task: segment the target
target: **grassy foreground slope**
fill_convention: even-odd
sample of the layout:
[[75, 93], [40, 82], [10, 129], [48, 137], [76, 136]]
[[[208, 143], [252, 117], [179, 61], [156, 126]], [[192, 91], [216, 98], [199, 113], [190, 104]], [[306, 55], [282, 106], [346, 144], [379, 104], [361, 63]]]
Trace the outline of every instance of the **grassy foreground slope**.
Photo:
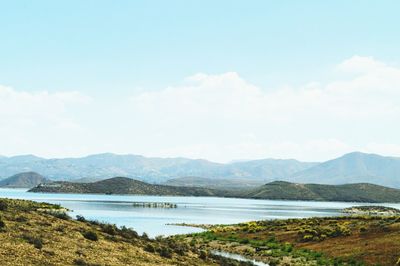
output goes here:
[[149, 239], [145, 236], [138, 236], [135, 231], [125, 228], [118, 228], [112, 225], [86, 221], [81, 216], [80, 221], [70, 219], [59, 206], [22, 200], [0, 199], [0, 265], [117, 265], [217, 265], [218, 261], [206, 258], [200, 259], [197, 250], [192, 249], [187, 245], [183, 245], [173, 241], [162, 238], [155, 240]]
[[280, 181], [276, 181], [264, 185], [258, 188], [240, 194], [241, 197], [256, 198], [260, 199], [305, 200], [328, 201], [368, 202], [400, 202], [400, 189], [391, 188], [365, 183], [354, 184], [336, 185], [308, 184], [299, 184]]

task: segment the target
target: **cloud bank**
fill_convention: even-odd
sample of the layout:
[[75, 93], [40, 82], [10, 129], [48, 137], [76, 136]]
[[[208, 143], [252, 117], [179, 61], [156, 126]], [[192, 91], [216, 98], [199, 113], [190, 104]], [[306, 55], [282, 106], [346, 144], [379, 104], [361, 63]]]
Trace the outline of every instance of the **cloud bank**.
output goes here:
[[[72, 154], [73, 148], [82, 153], [105, 151], [124, 153], [138, 153], [153, 156], [184, 156], [221, 161], [274, 157], [307, 160], [325, 160], [355, 150], [400, 156], [400, 68], [388, 65], [371, 57], [354, 56], [337, 65], [332, 71], [336, 78], [324, 83], [312, 81], [299, 87], [261, 88], [242, 78], [238, 73], [230, 72], [214, 75], [200, 73], [187, 78], [180, 84], [156, 91], [144, 91], [129, 98], [107, 103], [110, 108], [97, 104], [94, 96], [91, 104], [87, 97], [76, 92], [29, 94], [0, 86], [0, 123], [6, 124], [7, 134], [15, 134], [27, 145], [36, 139], [36, 135], [30, 135], [25, 131], [40, 124], [45, 129], [34, 133], [48, 136], [47, 131], [59, 134], [59, 140], [67, 139]], [[75, 138], [68, 138], [62, 130], [57, 131], [53, 128], [64, 125], [76, 128]], [[84, 108], [86, 120], [80, 119], [76, 108]], [[49, 148], [48, 155], [57, 155], [56, 149]], [[2, 143], [10, 138], [1, 132]], [[33, 145], [31, 153], [36, 153]], [[12, 153], [13, 149], [9, 147], [8, 151]], [[85, 134], [85, 139], [78, 135]], [[22, 149], [14, 148], [16, 152]]]

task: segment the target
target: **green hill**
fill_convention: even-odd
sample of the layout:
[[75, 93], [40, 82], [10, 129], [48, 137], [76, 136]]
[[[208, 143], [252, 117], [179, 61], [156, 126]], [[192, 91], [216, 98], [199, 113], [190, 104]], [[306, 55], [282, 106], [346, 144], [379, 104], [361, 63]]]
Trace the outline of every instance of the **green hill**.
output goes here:
[[264, 185], [256, 189], [250, 190], [245, 192], [241, 192], [239, 196], [249, 198], [284, 200], [304, 200], [327, 201], [365, 202], [400, 202], [400, 190], [366, 183], [349, 184], [339, 185], [304, 184], [292, 183], [280, 181], [276, 181]]
[[36, 186], [42, 183], [46, 183], [50, 182], [50, 181], [39, 174], [35, 172], [23, 172], [25, 173], [20, 173], [7, 178], [0, 181], [0, 187], [24, 188], [31, 188]]
[[180, 177], [178, 178], [170, 179], [164, 183], [165, 185], [187, 187], [203, 187], [219, 189], [235, 189], [254, 188], [259, 186], [265, 183], [265, 182], [256, 179], [236, 178], [229, 178], [221, 179], [198, 177]]
[[57, 182], [55, 182], [48, 184], [41, 184], [28, 191], [33, 192], [65, 193], [83, 193], [106, 194], [126, 194], [149, 195], [165, 195], [188, 196], [216, 196], [225, 194], [221, 191], [206, 188], [192, 187], [180, 187], [160, 185], [155, 185], [124, 177], [115, 177], [108, 179], [90, 183]]
[[253, 189], [229, 190], [221, 190], [202, 187], [191, 187], [158, 185], [150, 184], [140, 181], [123, 177], [117, 177], [91, 183], [55, 182], [45, 184], [41, 184], [28, 191], [31, 192], [58, 193], [82, 193], [105, 194], [125, 194], [148, 195], [198, 196], [238, 197], [243, 198], [268, 199], [275, 200], [296, 200], [329, 201], [364, 202], [400, 202], [400, 190], [366, 183], [338, 185], [304, 184], [292, 183], [281, 181], [277, 181], [266, 184]]

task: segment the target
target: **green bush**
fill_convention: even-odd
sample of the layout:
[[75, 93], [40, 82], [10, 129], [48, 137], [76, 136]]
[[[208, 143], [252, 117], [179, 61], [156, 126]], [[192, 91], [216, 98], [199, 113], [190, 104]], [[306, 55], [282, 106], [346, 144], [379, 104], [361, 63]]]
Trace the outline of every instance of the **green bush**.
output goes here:
[[153, 245], [149, 243], [150, 244], [147, 244], [145, 248], [143, 249], [148, 252], [153, 253], [155, 252], [155, 249]]
[[15, 221], [18, 222], [26, 222], [29, 220], [25, 217], [23, 216], [19, 216], [15, 218]]
[[98, 236], [96, 232], [92, 231], [87, 231], [82, 234], [86, 239], [94, 241], [98, 241]]
[[42, 249], [43, 245], [43, 243], [41, 239], [40, 238], [36, 238], [34, 239], [32, 244], [33, 244], [35, 248], [40, 249]]
[[158, 251], [158, 252], [160, 255], [161, 256], [167, 258], [172, 258], [172, 253], [170, 249], [166, 247], [161, 247]]
[[0, 200], [0, 211], [4, 211], [7, 210], [8, 206], [7, 202], [3, 200]]
[[201, 250], [200, 253], [199, 257], [204, 260], [207, 259], [208, 255], [206, 251], [205, 250]]
[[34, 247], [38, 249], [42, 249], [43, 245], [43, 242], [41, 238], [36, 236], [34, 236], [27, 234], [25, 234], [21, 237], [24, 239], [29, 243], [33, 245]]
[[126, 227], [124, 226], [122, 226], [121, 229], [118, 230], [119, 235], [120, 235], [125, 238], [130, 239], [135, 238], [139, 238], [139, 237], [138, 233], [134, 230]]
[[149, 240], [150, 239], [146, 232], [143, 232], [142, 236], [140, 237], [145, 240]]
[[48, 211], [47, 213], [57, 218], [65, 220], [70, 220], [71, 218], [66, 212], [62, 211]]
[[102, 231], [110, 235], [116, 235], [117, 230], [116, 225], [109, 224], [105, 224], [100, 227], [102, 227]]
[[76, 220], [82, 222], [86, 222], [86, 218], [85, 220], [84, 216], [78, 215], [76, 215]]
[[79, 258], [80, 259], [74, 259], [73, 263], [75, 264], [73, 265], [82, 266], [86, 266], [87, 264], [83, 259]]

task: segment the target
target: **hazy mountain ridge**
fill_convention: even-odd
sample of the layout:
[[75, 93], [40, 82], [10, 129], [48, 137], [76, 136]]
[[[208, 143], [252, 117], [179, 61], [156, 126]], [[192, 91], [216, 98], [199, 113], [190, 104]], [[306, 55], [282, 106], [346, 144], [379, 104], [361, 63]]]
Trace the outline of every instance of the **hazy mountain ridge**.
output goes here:
[[83, 178], [99, 178], [103, 179], [118, 176], [124, 176], [150, 182], [154, 182], [161, 183], [169, 179], [185, 176], [194, 176], [210, 178], [245, 178], [262, 180], [266, 182], [285, 178], [297, 171], [305, 169], [316, 164], [310, 163], [305, 163], [293, 160], [278, 160], [270, 159], [227, 164], [216, 163], [205, 160], [181, 158], [149, 158], [138, 155], [119, 155], [107, 153], [103, 154], [92, 155], [81, 158], [45, 159], [31, 155], [6, 158], [0, 159], [0, 172], [3, 178], [18, 173], [28, 171], [34, 171], [55, 180], [73, 180]]
[[[310, 163], [293, 160], [270, 159], [236, 162], [224, 164], [212, 162], [205, 160], [181, 158], [149, 158], [138, 155], [118, 155], [109, 153], [93, 155], [81, 158], [45, 159], [30, 155], [11, 157], [0, 157], [0, 174], [4, 178], [20, 172], [34, 171], [54, 180], [94, 180], [105, 179], [116, 176], [124, 176], [152, 183], [164, 183], [168, 180], [184, 177], [192, 177], [207, 178], [211, 180], [209, 188], [213, 186], [221, 180], [247, 180], [251, 183], [254, 181], [266, 183], [278, 180], [301, 183], [339, 184], [354, 183], [370, 183], [393, 187], [400, 187], [400, 158], [353, 152], [332, 160], [321, 163]], [[203, 186], [199, 179], [196, 186]]]
[[366, 182], [385, 186], [396, 187], [400, 187], [400, 158], [396, 157], [390, 157], [373, 154], [369, 154], [358, 152], [353, 152], [332, 160], [327, 161], [294, 174], [288, 181], [299, 183], [312, 183], [335, 184], [357, 183]]

